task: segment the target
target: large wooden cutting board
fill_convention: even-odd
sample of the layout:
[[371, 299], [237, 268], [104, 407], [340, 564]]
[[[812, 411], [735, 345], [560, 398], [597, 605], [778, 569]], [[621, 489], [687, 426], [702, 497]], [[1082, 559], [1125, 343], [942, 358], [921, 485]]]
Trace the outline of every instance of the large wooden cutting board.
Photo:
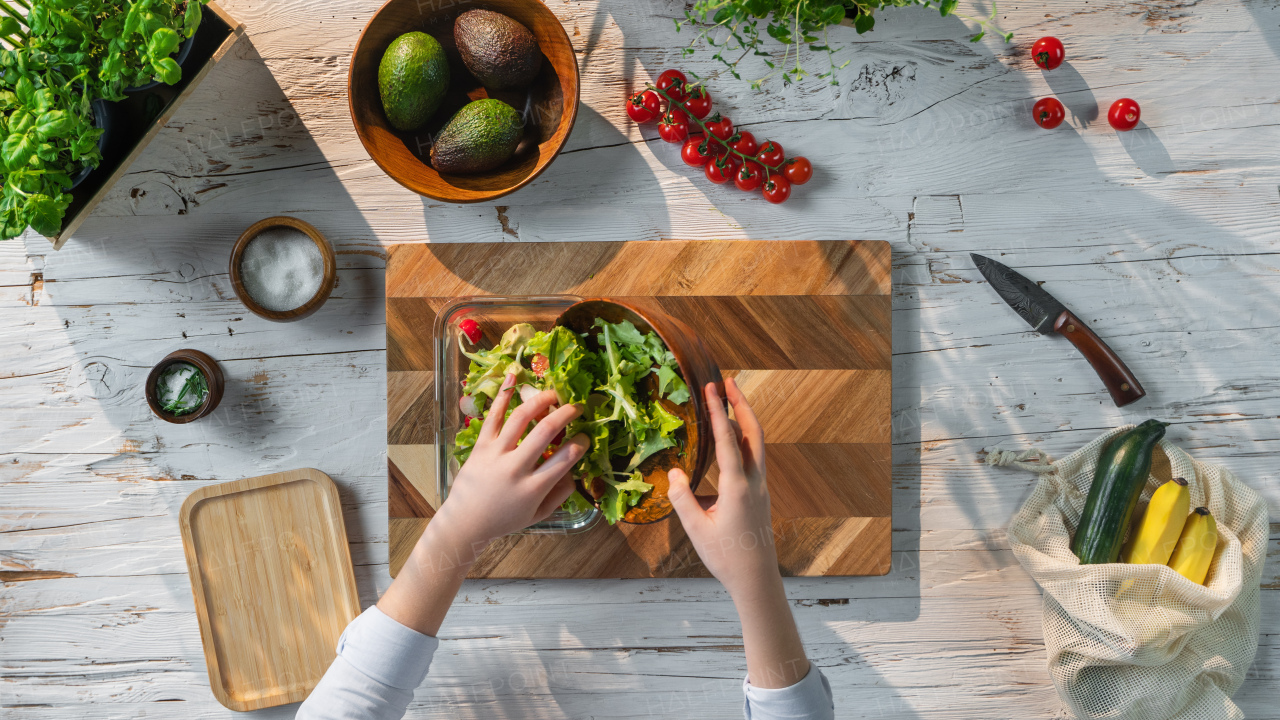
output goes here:
[[[649, 242], [406, 244], [390, 248], [386, 278], [389, 495], [391, 571], [396, 574], [439, 504], [434, 462], [436, 417], [432, 336], [435, 312], [455, 297], [474, 295], [569, 295], [618, 297], [661, 308], [697, 330], [726, 375], [736, 377], [765, 428], [768, 477], [779, 560], [784, 575], [882, 575], [890, 569], [891, 511], [891, 252], [886, 242], [653, 241]], [[472, 570], [472, 577], [537, 578], [691, 577], [708, 575], [674, 515], [652, 525], [598, 524], [587, 532], [571, 535], [513, 535], [493, 543]], [[698, 493], [714, 494], [718, 471], [713, 463]]]

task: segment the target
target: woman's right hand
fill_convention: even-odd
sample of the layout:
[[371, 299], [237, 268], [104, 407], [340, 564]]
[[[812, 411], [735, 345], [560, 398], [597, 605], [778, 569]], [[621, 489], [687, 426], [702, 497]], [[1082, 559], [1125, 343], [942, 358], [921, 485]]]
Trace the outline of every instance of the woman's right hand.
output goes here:
[[677, 469], [670, 472], [669, 498], [700, 558], [731, 595], [737, 597], [780, 582], [765, 474], [764, 436], [760, 424], [734, 380], [725, 381], [726, 394], [735, 414], [736, 422], [729, 419], [714, 383], [707, 383], [704, 393], [709, 410], [719, 470], [718, 497], [697, 497], [691, 491], [687, 474]]

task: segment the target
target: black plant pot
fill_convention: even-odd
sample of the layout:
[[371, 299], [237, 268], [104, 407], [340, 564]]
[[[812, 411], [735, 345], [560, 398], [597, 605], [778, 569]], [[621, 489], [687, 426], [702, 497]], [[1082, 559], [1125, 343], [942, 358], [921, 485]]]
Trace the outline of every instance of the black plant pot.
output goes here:
[[[197, 31], [183, 41], [176, 52], [175, 59], [179, 66], [183, 67], [186, 60], [190, 53], [199, 30], [198, 28]], [[161, 80], [153, 80], [140, 86], [124, 88], [124, 92], [129, 93], [134, 93], [149, 90], [162, 84]]]
[[[115, 104], [102, 99], [94, 99], [91, 105], [94, 116], [94, 126], [103, 129], [103, 133], [99, 137], [97, 144], [100, 155], [105, 156], [107, 150], [111, 145], [115, 129], [113, 120]], [[95, 167], [85, 165], [72, 179], [71, 189], [82, 183], [93, 171]]]

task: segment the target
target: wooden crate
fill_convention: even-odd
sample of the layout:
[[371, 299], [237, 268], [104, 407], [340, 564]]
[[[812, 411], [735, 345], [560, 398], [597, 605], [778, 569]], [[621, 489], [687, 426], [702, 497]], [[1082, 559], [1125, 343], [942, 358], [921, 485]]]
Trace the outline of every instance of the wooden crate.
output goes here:
[[55, 250], [60, 249], [85, 220], [174, 114], [179, 106], [188, 98], [214, 65], [222, 59], [243, 33], [245, 27], [214, 3], [208, 3], [181, 80], [172, 86], [162, 84], [147, 91], [135, 93], [116, 104], [115, 131], [120, 139], [106, 150], [101, 164], [78, 186], [70, 192], [73, 199], [66, 211], [60, 233], [49, 238]]

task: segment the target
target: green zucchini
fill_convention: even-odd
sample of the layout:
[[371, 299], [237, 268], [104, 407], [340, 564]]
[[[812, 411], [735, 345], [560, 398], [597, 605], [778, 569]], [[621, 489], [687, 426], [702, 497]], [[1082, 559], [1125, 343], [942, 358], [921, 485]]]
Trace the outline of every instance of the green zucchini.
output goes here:
[[1103, 451], [1100, 456], [1083, 512], [1072, 543], [1072, 550], [1083, 564], [1117, 563], [1136, 505], [1149, 476], [1154, 447], [1164, 435], [1168, 423], [1149, 420], [1114, 438]]

